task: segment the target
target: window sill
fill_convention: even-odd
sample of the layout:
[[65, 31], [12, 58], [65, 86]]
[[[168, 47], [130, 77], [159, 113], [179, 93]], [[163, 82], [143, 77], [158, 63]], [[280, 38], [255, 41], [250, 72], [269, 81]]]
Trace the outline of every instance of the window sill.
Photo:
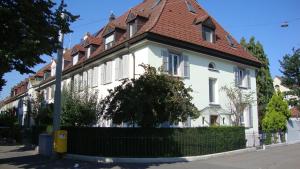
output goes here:
[[250, 89], [252, 89], [247, 87], [242, 86], [238, 86], [238, 88], [245, 90]]
[[208, 68], [209, 71], [215, 72], [219, 72], [219, 70], [215, 69]]
[[220, 104], [218, 103], [209, 103], [209, 106], [220, 106]]

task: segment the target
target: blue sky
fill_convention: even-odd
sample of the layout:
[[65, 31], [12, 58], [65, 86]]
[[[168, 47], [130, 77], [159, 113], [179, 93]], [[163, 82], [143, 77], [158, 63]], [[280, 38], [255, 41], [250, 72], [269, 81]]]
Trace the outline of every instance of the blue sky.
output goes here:
[[[271, 73], [273, 77], [281, 74], [279, 70], [280, 66], [278, 61], [286, 54], [291, 52], [293, 47], [300, 48], [300, 14], [299, 10], [300, 4], [300, 0], [253, 0], [249, 1], [241, 0], [198, 0], [201, 6], [222, 25], [224, 29], [233, 35], [238, 41], [243, 37], [244, 37], [248, 40], [252, 35], [263, 44], [265, 51], [269, 58]], [[71, 26], [73, 33], [65, 36], [65, 41], [64, 46], [67, 47], [71, 46], [79, 42], [86, 32], [94, 33], [106, 24], [109, 16], [112, 11], [118, 16], [137, 4], [144, 0], [90, 0], [86, 1], [80, 0], [64, 0], [68, 4], [68, 8], [73, 14], [80, 15], [80, 19]], [[29, 76], [27, 75], [22, 75], [14, 71], [6, 74], [4, 78], [7, 80], [7, 84], [0, 94], [0, 99], [2, 99], [9, 95], [11, 88], [19, 82]], [[289, 21], [289, 28], [281, 28], [280, 26], [284, 21]], [[50, 61], [51, 57], [47, 56], [43, 56], [45, 61]], [[34, 69], [35, 71], [41, 68], [44, 65], [37, 65]]]

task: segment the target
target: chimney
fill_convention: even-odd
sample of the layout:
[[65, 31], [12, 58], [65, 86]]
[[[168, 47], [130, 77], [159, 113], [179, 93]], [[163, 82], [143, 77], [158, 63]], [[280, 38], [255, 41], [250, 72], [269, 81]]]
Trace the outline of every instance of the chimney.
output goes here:
[[64, 48], [63, 50], [63, 54], [65, 54], [67, 52], [68, 48]]
[[111, 14], [109, 18], [109, 22], [110, 22], [114, 20], [115, 20], [115, 16], [113, 12], [111, 10]]
[[86, 40], [88, 38], [89, 34], [87, 31], [83, 38], [83, 40]]

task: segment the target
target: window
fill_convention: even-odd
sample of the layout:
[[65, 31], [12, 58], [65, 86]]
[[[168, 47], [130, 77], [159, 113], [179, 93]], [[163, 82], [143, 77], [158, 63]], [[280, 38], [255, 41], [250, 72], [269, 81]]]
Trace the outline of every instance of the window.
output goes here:
[[80, 54], [75, 54], [77, 55], [73, 56], [73, 65], [77, 64], [78, 63], [79, 55]]
[[186, 1], [187, 6], [189, 11], [193, 13], [196, 13], [196, 10], [195, 9], [190, 2]]
[[134, 37], [132, 36], [136, 33], [137, 29], [136, 31], [136, 25], [134, 21], [132, 22], [130, 22], [129, 25], [129, 38]]
[[208, 66], [208, 69], [211, 70], [217, 70], [216, 67], [215, 63], [211, 62], [210, 62]]
[[202, 29], [202, 35], [204, 40], [209, 42], [212, 43], [213, 43], [214, 39], [214, 30], [213, 29], [206, 26], [203, 26]]
[[98, 86], [98, 67], [94, 67], [92, 71], [93, 75], [92, 82], [92, 87], [94, 87]]
[[235, 82], [236, 86], [244, 88], [246, 88], [250, 89], [251, 87], [250, 71], [242, 68], [235, 68]]
[[217, 80], [212, 78], [209, 78], [209, 102], [212, 103], [216, 103], [216, 90], [217, 92], [216, 88], [216, 84]]
[[44, 74], [44, 80], [45, 80], [50, 76], [50, 72], [46, 71]]
[[114, 34], [111, 35], [105, 38], [105, 49], [108, 49], [112, 47], [113, 46], [114, 38]]
[[102, 84], [107, 84], [112, 82], [112, 62], [110, 61], [107, 62], [101, 65], [101, 84], [104, 85]]
[[227, 35], [226, 38], [231, 47], [236, 47], [234, 43], [234, 41], [231, 35]]
[[83, 89], [85, 90], [88, 86], [88, 77], [87, 72], [83, 72]]
[[187, 78], [189, 78], [190, 74], [190, 70], [189, 57], [185, 55], [181, 55], [169, 53], [167, 50], [162, 50], [161, 53], [161, 55], [163, 59], [163, 65], [162, 65], [164, 72], [166, 72], [170, 74], [170, 75], [179, 76]]
[[88, 70], [88, 87], [91, 88], [92, 87], [93, 77], [93, 69], [89, 69], [91, 70]]
[[52, 84], [51, 89], [50, 99], [54, 99], [55, 93], [55, 86], [53, 85]]

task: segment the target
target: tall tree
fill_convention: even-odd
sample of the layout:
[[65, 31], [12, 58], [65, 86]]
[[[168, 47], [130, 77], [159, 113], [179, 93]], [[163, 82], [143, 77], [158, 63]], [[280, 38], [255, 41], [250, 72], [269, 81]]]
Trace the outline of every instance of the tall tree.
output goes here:
[[251, 37], [248, 43], [245, 38], [242, 38], [240, 44], [261, 62], [261, 66], [258, 70], [256, 79], [257, 89], [257, 96], [259, 121], [260, 129], [261, 127], [261, 123], [266, 111], [266, 107], [270, 100], [274, 92], [273, 81], [270, 73], [269, 64], [269, 60], [267, 56], [264, 51], [262, 44], [258, 41], [255, 41], [255, 37]]
[[[32, 68], [37, 64], [44, 63], [40, 56], [44, 54], [51, 55], [56, 52], [59, 47], [58, 35], [60, 29], [63, 33], [67, 33], [71, 32], [70, 28], [70, 23], [74, 22], [79, 17], [73, 15], [65, 9], [66, 7], [63, 0], [61, 2], [58, 6], [51, 0], [6, 0], [4, 1], [0, 1], [0, 35], [1, 39], [0, 44], [0, 91], [1, 91], [6, 82], [3, 77], [5, 73], [15, 70], [19, 71], [21, 74], [26, 73], [33, 73]], [[64, 13], [69, 17], [62, 18], [60, 13]]]
[[146, 72], [138, 78], [125, 81], [114, 89], [109, 91], [109, 95], [101, 101], [101, 114], [106, 119], [112, 119], [114, 124], [120, 124], [123, 122], [131, 124], [133, 126], [136, 124], [142, 127], [156, 127], [166, 122], [172, 125], [181, 122], [185, 122], [189, 117], [192, 119], [197, 118], [200, 114], [200, 112], [192, 102], [192, 96], [189, 94], [193, 91], [190, 87], [186, 87], [182, 81], [176, 77], [170, 76], [163, 73], [159, 73], [155, 68], [148, 65], [142, 65]]
[[286, 94], [290, 95], [293, 95], [298, 97], [298, 100], [296, 100], [296, 99], [291, 102], [290, 102], [292, 106], [298, 106], [299, 110], [300, 109], [300, 105], [299, 101], [300, 95], [300, 49], [293, 49], [293, 53], [292, 55], [288, 54], [284, 56], [282, 61], [280, 61], [281, 69], [282, 75], [283, 73], [282, 80], [282, 84], [291, 89], [292, 90], [288, 93]]

